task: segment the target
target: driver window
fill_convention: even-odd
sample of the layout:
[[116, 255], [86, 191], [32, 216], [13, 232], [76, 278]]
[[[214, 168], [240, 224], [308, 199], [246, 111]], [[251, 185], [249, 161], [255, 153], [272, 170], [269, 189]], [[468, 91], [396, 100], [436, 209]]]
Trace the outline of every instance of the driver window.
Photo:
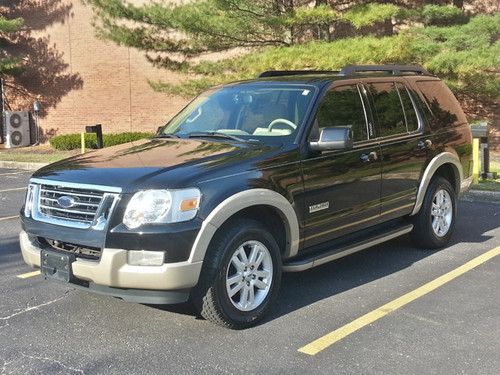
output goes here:
[[318, 110], [311, 136], [312, 139], [318, 139], [321, 129], [327, 127], [350, 126], [352, 130], [354, 142], [367, 140], [366, 120], [363, 107], [358, 89], [356, 85], [348, 85], [337, 87], [329, 91], [323, 99]]

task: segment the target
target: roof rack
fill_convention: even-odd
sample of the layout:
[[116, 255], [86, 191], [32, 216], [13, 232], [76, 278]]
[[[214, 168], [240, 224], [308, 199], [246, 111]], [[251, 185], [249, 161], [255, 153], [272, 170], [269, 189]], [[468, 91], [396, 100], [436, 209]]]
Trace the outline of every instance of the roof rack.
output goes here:
[[405, 73], [413, 73], [419, 75], [430, 75], [430, 73], [423, 68], [419, 66], [415, 65], [348, 65], [343, 67], [339, 73], [340, 74], [346, 76], [352, 75], [357, 73], [370, 72], [385, 72], [394, 75]]
[[268, 70], [270, 71], [265, 71], [259, 74], [257, 78], [271, 77], [284, 76], [303, 75], [326, 74], [338, 74], [339, 72], [340, 71], [326, 70]]

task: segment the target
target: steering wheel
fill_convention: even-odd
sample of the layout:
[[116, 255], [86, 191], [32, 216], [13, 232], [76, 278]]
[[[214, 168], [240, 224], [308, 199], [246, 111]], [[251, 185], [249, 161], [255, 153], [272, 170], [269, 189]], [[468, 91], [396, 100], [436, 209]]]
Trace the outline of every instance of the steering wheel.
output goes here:
[[291, 121], [288, 120], [283, 118], [279, 118], [274, 120], [268, 125], [268, 130], [271, 131], [274, 126], [279, 123], [284, 124], [288, 126], [292, 129], [292, 131], [296, 129], [297, 126]]

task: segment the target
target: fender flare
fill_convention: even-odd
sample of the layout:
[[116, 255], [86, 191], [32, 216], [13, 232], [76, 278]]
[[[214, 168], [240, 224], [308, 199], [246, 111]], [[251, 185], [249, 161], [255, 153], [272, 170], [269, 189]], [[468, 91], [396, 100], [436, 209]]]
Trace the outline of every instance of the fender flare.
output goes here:
[[422, 176], [418, 190], [415, 205], [411, 214], [410, 215], [412, 216], [418, 213], [421, 207], [430, 182], [438, 168], [445, 164], [451, 164], [455, 171], [455, 177], [460, 180], [454, 182], [458, 194], [460, 190], [461, 184], [464, 178], [462, 165], [457, 155], [449, 152], [442, 152], [434, 157], [427, 166]]
[[278, 211], [284, 222], [286, 231], [287, 245], [284, 254], [285, 257], [290, 257], [296, 255], [298, 251], [300, 237], [298, 220], [295, 211], [289, 201], [282, 195], [272, 190], [260, 188], [241, 191], [227, 198], [214, 208], [203, 222], [201, 228], [196, 237], [190, 253], [189, 262], [194, 262], [203, 261], [210, 242], [218, 228], [226, 222], [231, 216], [244, 209], [252, 206], [261, 205], [271, 206]]

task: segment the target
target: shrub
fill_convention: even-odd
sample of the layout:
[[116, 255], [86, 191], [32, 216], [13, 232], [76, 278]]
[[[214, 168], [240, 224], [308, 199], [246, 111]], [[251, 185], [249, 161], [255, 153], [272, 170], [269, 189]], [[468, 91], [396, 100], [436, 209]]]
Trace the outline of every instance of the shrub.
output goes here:
[[446, 26], [466, 23], [468, 21], [467, 17], [462, 10], [454, 6], [448, 5], [439, 5], [429, 4], [424, 6], [421, 10], [421, 15], [423, 23], [428, 26]]
[[[141, 139], [151, 138], [154, 134], [147, 132], [127, 132], [123, 133], [117, 133], [103, 134], [103, 142], [105, 147], [121, 144]], [[81, 138], [80, 134], [67, 134], [50, 138], [49, 142], [52, 147], [58, 150], [68, 150], [79, 149], [81, 146]], [[85, 134], [85, 147], [91, 149], [97, 148], [97, 140], [95, 134], [91, 133], [92, 134]]]

